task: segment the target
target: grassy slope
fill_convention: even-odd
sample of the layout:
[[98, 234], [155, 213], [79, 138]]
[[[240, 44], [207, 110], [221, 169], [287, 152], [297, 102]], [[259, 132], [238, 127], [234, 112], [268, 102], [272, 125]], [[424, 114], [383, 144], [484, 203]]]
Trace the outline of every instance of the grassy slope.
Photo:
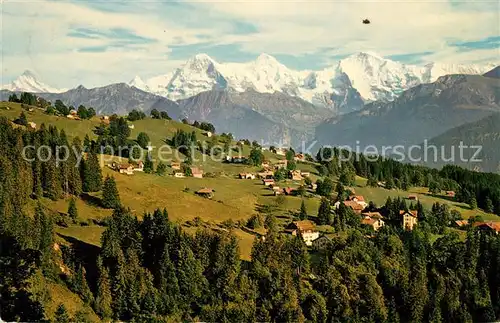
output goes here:
[[[214, 226], [228, 219], [235, 221], [247, 219], [256, 212], [256, 205], [274, 203], [275, 197], [256, 180], [239, 180], [234, 177], [241, 171], [254, 171], [258, 169], [249, 166], [225, 164], [207, 159], [206, 162], [194, 162], [207, 172], [220, 172], [224, 174], [217, 178], [205, 178], [201, 179], [191, 178], [178, 179], [170, 176], [161, 177], [154, 175], [137, 173], [131, 176], [116, 173], [106, 167], [103, 168], [103, 174], [115, 176], [123, 205], [129, 207], [140, 218], [144, 212], [150, 212], [157, 208], [166, 208], [171, 219], [180, 223], [199, 217], [204, 221]], [[175, 121], [146, 119], [133, 122], [135, 127], [131, 132], [131, 138], [135, 138], [139, 132], [144, 131], [149, 135], [153, 146], [159, 147], [164, 144], [164, 140], [171, 137], [176, 130], [197, 131], [199, 139], [205, 137], [200, 130]], [[36, 108], [34, 112], [27, 112], [28, 119], [37, 123], [53, 124], [65, 130], [68, 135], [83, 137], [99, 124], [98, 117], [90, 121], [77, 121], [47, 115]], [[479, 210], [471, 211], [466, 205], [446, 200], [444, 197], [429, 196], [425, 188], [413, 188], [410, 192], [418, 195], [420, 200], [429, 208], [434, 202], [448, 203], [451, 207], [459, 210], [466, 218], [472, 215], [478, 214], [488, 219], [497, 219], [496, 215], [489, 215]], [[382, 205], [388, 196], [397, 196], [406, 197], [409, 192], [366, 187], [366, 180], [358, 177], [356, 193], [364, 195], [367, 200], [372, 200], [378, 205]], [[65, 234], [95, 245], [99, 245], [102, 227], [93, 226], [73, 226], [57, 229], [61, 234]], [[81, 220], [102, 218], [110, 214], [111, 210], [105, 210], [93, 204], [92, 200], [79, 200], [77, 204]], [[280, 214], [286, 215], [300, 208], [301, 199], [297, 197], [287, 197], [285, 204], [281, 206]], [[19, 104], [0, 103], [0, 113], [13, 119], [19, 115], [21, 109]], [[248, 259], [253, 236], [240, 230], [235, 231], [242, 241], [242, 256]], [[54, 201], [44, 200], [45, 205], [56, 212], [66, 213], [68, 201]], [[210, 187], [216, 190], [213, 201], [196, 196], [193, 192], [203, 187]], [[319, 203], [319, 197], [305, 198], [307, 209], [311, 215], [316, 215]], [[314, 172], [314, 165], [301, 163], [298, 168]], [[266, 158], [273, 160], [283, 157], [266, 152]], [[287, 182], [279, 185], [296, 187], [299, 183]], [[2, 106], [10, 106], [11, 110], [1, 109]], [[246, 146], [243, 154], [248, 154], [249, 150]], [[186, 187], [190, 192], [183, 192]]]
[[[215, 228], [226, 219], [245, 220], [255, 213], [258, 205], [274, 203], [275, 197], [256, 180], [239, 180], [234, 177], [241, 171], [255, 171], [257, 168], [241, 165], [231, 165], [207, 160], [204, 164], [197, 163], [207, 172], [224, 172], [220, 178], [205, 178], [201, 179], [191, 178], [179, 179], [168, 176], [162, 177], [146, 174], [137, 173], [131, 176], [123, 175], [104, 167], [103, 174], [115, 176], [123, 205], [131, 208], [138, 217], [157, 208], [166, 208], [172, 220], [181, 223], [199, 216], [207, 227]], [[131, 138], [136, 138], [138, 133], [143, 131], [148, 134], [154, 146], [162, 146], [166, 137], [170, 138], [177, 129], [199, 132], [198, 139], [203, 138], [202, 132], [189, 126], [173, 121], [148, 119], [133, 122], [136, 128], [132, 130]], [[82, 140], [87, 133], [93, 138], [92, 129], [99, 124], [99, 119], [76, 121], [61, 117], [49, 116], [36, 108], [33, 112], [25, 112], [29, 121], [35, 122], [38, 126], [42, 123], [54, 125], [64, 130], [69, 137], [79, 136]], [[100, 237], [105, 228], [94, 224], [87, 226], [71, 225], [67, 228], [57, 227], [57, 232], [62, 236], [68, 236], [96, 246], [100, 246]], [[48, 313], [53, 313], [60, 302], [64, 303], [71, 314], [83, 305], [80, 299], [65, 287], [51, 282], [48, 287], [52, 299], [48, 306]], [[489, 220], [499, 218], [480, 211], [472, 211], [465, 205], [446, 200], [440, 197], [428, 196], [424, 188], [415, 188], [410, 191], [418, 194], [421, 201], [429, 208], [434, 202], [445, 202], [457, 209], [466, 217], [478, 214]], [[388, 196], [408, 196], [408, 192], [365, 187], [366, 179], [358, 178], [356, 192], [375, 202], [379, 205], [383, 204]], [[80, 221], [102, 218], [111, 214], [111, 210], [102, 209], [91, 199], [81, 199], [77, 201]], [[248, 261], [255, 235], [236, 228], [235, 233], [239, 240], [242, 258]], [[290, 218], [289, 212], [299, 211], [301, 201], [300, 197], [288, 197], [278, 212], [282, 224]], [[0, 102], [0, 114], [12, 120], [18, 117], [21, 111], [20, 104]], [[52, 201], [42, 198], [42, 203], [55, 213], [66, 213], [69, 200]], [[193, 191], [205, 186], [215, 188], [215, 196], [213, 200], [207, 200], [194, 195]], [[305, 198], [308, 214], [315, 216], [319, 205], [319, 197]], [[299, 168], [314, 173], [314, 164], [299, 164]], [[266, 159], [283, 159], [266, 151]], [[298, 183], [287, 181], [279, 186], [298, 186]], [[33, 201], [28, 207], [28, 212], [33, 212], [35, 204]], [[185, 227], [186, 232], [194, 233], [197, 228]], [[244, 154], [248, 155], [249, 149], [245, 146]], [[93, 319], [97, 320], [96, 314], [91, 313]], [[189, 188], [189, 192], [183, 192], [184, 188]], [[329, 228], [323, 228], [326, 233]], [[94, 195], [99, 198], [100, 193]]]

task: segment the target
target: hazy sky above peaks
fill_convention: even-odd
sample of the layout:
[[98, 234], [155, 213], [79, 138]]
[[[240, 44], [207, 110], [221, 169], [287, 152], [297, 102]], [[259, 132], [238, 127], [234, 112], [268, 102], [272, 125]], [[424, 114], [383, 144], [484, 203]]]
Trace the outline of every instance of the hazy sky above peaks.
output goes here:
[[[375, 52], [386, 58], [409, 64], [423, 64], [431, 61], [458, 64], [494, 62], [500, 61], [500, 9], [498, 1], [320, 1], [114, 1], [23, 1], [5, 0], [1, 2], [2, 12], [1, 46], [2, 52], [2, 84], [10, 82], [27, 69], [34, 71], [42, 81], [52, 86], [69, 88], [81, 84], [91, 87], [117, 82], [127, 82], [137, 75], [145, 78], [169, 72], [197, 53], [205, 53], [219, 62], [244, 62], [253, 60], [261, 53], [271, 54], [290, 69], [322, 69], [351, 54], [362, 51]], [[364, 17], [372, 20], [370, 25], [361, 24]]]

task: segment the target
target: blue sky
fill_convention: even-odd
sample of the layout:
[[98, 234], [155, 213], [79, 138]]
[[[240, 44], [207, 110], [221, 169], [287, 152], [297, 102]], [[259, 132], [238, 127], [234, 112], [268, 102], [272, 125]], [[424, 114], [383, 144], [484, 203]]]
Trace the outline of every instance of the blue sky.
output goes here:
[[[387, 58], [410, 64], [424, 64], [428, 62], [473, 63], [500, 62], [500, 10], [498, 2], [447, 1], [435, 2], [404, 2], [400, 1], [364, 2], [346, 0], [325, 2], [289, 1], [243, 1], [221, 2], [207, 0], [202, 2], [164, 1], [41, 1], [32, 2], [3, 2], [2, 59], [2, 84], [9, 82], [27, 69], [34, 71], [42, 81], [52, 86], [69, 88], [81, 84], [89, 87], [130, 80], [136, 75], [146, 78], [170, 72], [196, 53], [205, 53], [220, 62], [244, 62], [254, 60], [261, 52], [272, 55], [291, 69], [322, 69], [351, 54], [361, 51], [371, 51]], [[360, 22], [368, 17], [373, 23], [367, 26]]]

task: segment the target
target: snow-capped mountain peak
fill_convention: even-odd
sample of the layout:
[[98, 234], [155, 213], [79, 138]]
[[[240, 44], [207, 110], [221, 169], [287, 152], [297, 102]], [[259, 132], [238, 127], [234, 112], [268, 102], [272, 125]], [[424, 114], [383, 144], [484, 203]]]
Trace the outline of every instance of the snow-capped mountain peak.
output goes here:
[[66, 91], [65, 89], [57, 89], [43, 83], [39, 81], [37, 76], [34, 72], [29, 70], [25, 70], [20, 76], [9, 84], [3, 85], [2, 88], [11, 91], [27, 92], [42, 93], [42, 92], [47, 93], [58, 93]]
[[270, 55], [265, 53], [261, 53], [257, 58], [255, 62], [256, 62], [257, 65], [282, 65], [276, 58]]
[[362, 97], [364, 101], [383, 100], [393, 100], [403, 91], [418, 84], [433, 82], [440, 76], [453, 73], [482, 74], [494, 66], [456, 65], [434, 63], [422, 66], [408, 65], [385, 58], [379, 54], [371, 51], [363, 51], [351, 55], [319, 71], [299, 71], [288, 68], [271, 55], [262, 53], [255, 60], [244, 63], [220, 63], [206, 54], [198, 54], [191, 57], [181, 66], [172, 72], [145, 80], [136, 77], [129, 84], [146, 91], [161, 95], [173, 100], [184, 99], [214, 88], [226, 89], [241, 92], [251, 89], [261, 93], [281, 92], [316, 104], [338, 109], [335, 102], [339, 96]]
[[147, 87], [146, 83], [138, 76], [136, 75], [128, 84], [131, 86], [133, 86], [139, 89], [143, 89]]

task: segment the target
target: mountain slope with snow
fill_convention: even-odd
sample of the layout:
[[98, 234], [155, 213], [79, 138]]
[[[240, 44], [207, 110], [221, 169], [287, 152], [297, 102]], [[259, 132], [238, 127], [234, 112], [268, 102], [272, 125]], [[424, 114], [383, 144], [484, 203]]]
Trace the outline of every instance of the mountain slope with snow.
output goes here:
[[58, 93], [65, 92], [67, 89], [57, 89], [43, 83], [38, 80], [36, 75], [32, 72], [26, 69], [19, 77], [9, 84], [3, 85], [1, 89], [17, 92], [17, 91], [22, 92], [31, 92], [38, 93], [36, 92], [53, 93]]
[[185, 64], [173, 72], [158, 76], [144, 81], [137, 76], [129, 84], [143, 90], [175, 100], [185, 99], [205, 91], [216, 89], [225, 89], [238, 92], [253, 90], [260, 93], [270, 93], [279, 92], [302, 99], [308, 102], [334, 110], [340, 114], [350, 112], [361, 108], [364, 102], [377, 100], [392, 101], [405, 90], [422, 83], [434, 82], [438, 77], [449, 74], [481, 74], [492, 68], [494, 64], [484, 66], [431, 63], [423, 66], [407, 65], [384, 58], [374, 53], [361, 52], [350, 56], [320, 71], [297, 71], [288, 68], [270, 55], [262, 54], [254, 61], [243, 63], [219, 63], [205, 54], [198, 54], [189, 59]]

